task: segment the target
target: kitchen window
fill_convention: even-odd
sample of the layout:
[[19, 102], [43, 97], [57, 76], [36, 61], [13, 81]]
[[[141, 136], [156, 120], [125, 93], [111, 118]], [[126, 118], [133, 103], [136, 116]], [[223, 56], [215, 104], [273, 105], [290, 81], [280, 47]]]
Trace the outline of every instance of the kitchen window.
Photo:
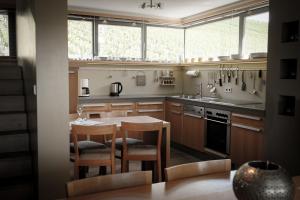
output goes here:
[[69, 58], [76, 59], [82, 59], [93, 58], [93, 23], [92, 21], [82, 20], [68, 20], [68, 52]]
[[268, 40], [268, 31], [269, 13], [267, 12], [266, 12], [258, 14], [245, 17], [245, 28], [243, 46], [243, 54], [248, 57], [250, 53], [257, 52], [267, 52]]
[[239, 17], [233, 17], [235, 18], [230, 18], [223, 20], [218, 21], [195, 26], [196, 27], [187, 28], [186, 31], [185, 42], [186, 58], [197, 58], [199, 57], [207, 59], [207, 58], [211, 57], [215, 58], [219, 56], [228, 56], [232, 54], [237, 54], [239, 50]]
[[10, 52], [9, 34], [9, 19], [8, 14], [2, 13], [0, 13], [0, 56], [9, 56]]
[[131, 58], [129, 59], [136, 58], [142, 58], [142, 28], [137, 26], [112, 25], [104, 24], [98, 24], [98, 57], [125, 58]]
[[147, 26], [146, 41], [146, 56], [147, 60], [158, 61], [180, 61], [180, 59], [183, 59], [184, 55], [184, 29], [164, 27]]

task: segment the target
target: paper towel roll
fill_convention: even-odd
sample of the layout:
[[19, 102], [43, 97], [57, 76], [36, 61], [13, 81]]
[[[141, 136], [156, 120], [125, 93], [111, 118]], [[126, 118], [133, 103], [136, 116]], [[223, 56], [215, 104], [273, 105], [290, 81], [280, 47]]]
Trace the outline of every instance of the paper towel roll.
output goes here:
[[186, 73], [187, 76], [196, 77], [198, 77], [200, 73], [198, 70], [188, 70]]

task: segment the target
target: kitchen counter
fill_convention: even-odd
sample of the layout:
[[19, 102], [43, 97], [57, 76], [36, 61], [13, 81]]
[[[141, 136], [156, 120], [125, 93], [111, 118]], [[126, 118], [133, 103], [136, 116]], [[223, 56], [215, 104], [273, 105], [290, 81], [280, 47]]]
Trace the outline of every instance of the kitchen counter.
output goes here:
[[249, 104], [243, 103], [244, 104], [239, 104], [235, 103], [240, 101], [233, 100], [226, 100], [222, 101], [222, 99], [216, 102], [210, 101], [204, 101], [197, 99], [189, 99], [180, 97], [175, 95], [170, 94], [168, 95], [127, 95], [115, 96], [113, 97], [108, 95], [98, 96], [83, 97], [79, 97], [79, 103], [83, 104], [96, 103], [119, 102], [131, 101], [132, 102], [155, 101], [161, 101], [166, 100], [175, 101], [184, 104], [189, 104], [207, 107], [208, 108], [220, 109], [243, 114], [251, 114], [259, 116], [265, 116], [265, 105], [261, 103], [261, 104], [257, 103], [253, 104], [249, 102]]
[[154, 101], [160, 101], [165, 100], [166, 97], [172, 95], [125, 95], [115, 96], [103, 95], [101, 96], [97, 96], [83, 97], [79, 97], [79, 103], [83, 104], [92, 103], [98, 103], [115, 102], [119, 102], [130, 101], [134, 102], [147, 101], [149, 100]]
[[206, 101], [202, 101], [197, 99], [189, 99], [177, 97], [166, 97], [167, 100], [170, 100], [178, 102], [178, 103], [202, 106], [206, 108], [211, 108], [229, 111], [238, 113], [243, 114], [250, 114], [262, 117], [265, 116], [265, 106], [263, 103], [247, 104], [243, 104], [239, 105], [231, 103], [230, 104], [230, 100], [224, 100], [227, 102], [217, 101], [219, 102], [215, 102], [209, 101], [211, 102]]

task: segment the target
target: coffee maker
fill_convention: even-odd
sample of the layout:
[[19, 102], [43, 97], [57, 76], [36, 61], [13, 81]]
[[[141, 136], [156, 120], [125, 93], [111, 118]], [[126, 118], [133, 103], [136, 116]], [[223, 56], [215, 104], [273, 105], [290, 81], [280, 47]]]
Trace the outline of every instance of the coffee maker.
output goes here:
[[90, 96], [90, 92], [89, 88], [88, 84], [89, 86], [89, 79], [81, 79], [80, 82], [80, 87], [79, 96], [82, 97], [88, 97]]

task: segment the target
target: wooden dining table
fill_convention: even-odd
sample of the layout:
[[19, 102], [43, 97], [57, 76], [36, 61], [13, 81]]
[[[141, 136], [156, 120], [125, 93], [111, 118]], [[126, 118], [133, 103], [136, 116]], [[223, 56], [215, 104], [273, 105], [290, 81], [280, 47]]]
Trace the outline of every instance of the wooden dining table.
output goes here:
[[[169, 166], [170, 156], [170, 123], [159, 119], [148, 116], [129, 116], [125, 117], [119, 117], [99, 118], [93, 118], [88, 120], [93, 121], [99, 122], [98, 123], [98, 125], [107, 125], [116, 124], [119, 131], [121, 126], [121, 122], [145, 123], [163, 122], [162, 144], [161, 147], [161, 163], [162, 175], [163, 173], [165, 168]], [[143, 138], [144, 142], [146, 143], [154, 138], [148, 135], [144, 137]], [[146, 164], [147, 165], [143, 165], [144, 170], [149, 170], [149, 163], [145, 162]], [[164, 179], [164, 174], [162, 177], [163, 181]], [[152, 168], [151, 165], [150, 168]]]
[[[237, 171], [227, 172], [214, 174], [182, 179], [174, 181], [156, 183], [151, 185], [147, 185], [136, 187], [127, 188], [109, 191], [87, 195], [77, 197], [69, 198], [71, 200], [198, 200], [236, 200], [233, 190], [232, 185], [233, 178], [236, 172]], [[300, 200], [300, 184], [299, 179], [295, 183], [295, 196], [294, 200]]]

